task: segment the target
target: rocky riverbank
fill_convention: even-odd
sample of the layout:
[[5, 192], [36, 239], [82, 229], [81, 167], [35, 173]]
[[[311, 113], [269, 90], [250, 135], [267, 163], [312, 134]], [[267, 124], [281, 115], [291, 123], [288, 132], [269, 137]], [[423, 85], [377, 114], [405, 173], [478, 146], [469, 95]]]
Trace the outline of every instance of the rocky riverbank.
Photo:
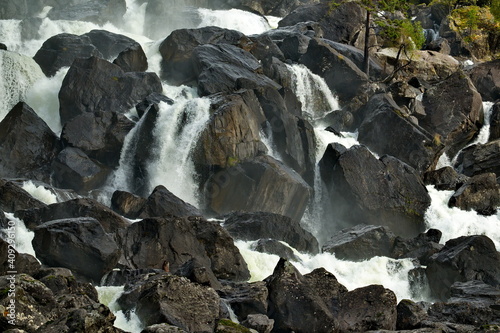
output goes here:
[[[432, 203], [426, 185], [454, 192], [447, 205], [493, 217], [500, 205], [498, 170], [500, 166], [500, 67], [498, 61], [477, 61], [484, 52], [476, 53], [454, 29], [438, 4], [411, 9], [423, 26], [439, 27], [441, 39], [428, 40], [424, 49], [401, 56], [379, 39], [372, 51], [370, 75], [361, 71], [365, 9], [351, 1], [332, 8], [323, 1], [209, 1], [136, 2], [145, 12], [145, 35], [157, 42], [162, 67], [158, 73], [148, 71], [152, 61], [138, 41], [124, 35], [100, 29], [80, 34], [61, 33], [48, 38], [32, 58], [0, 48], [2, 64], [18, 62], [20, 67], [37, 68], [37, 75], [50, 77], [69, 66], [58, 94], [61, 133], [56, 133], [22, 97], [0, 122], [0, 260], [0, 329], [4, 332], [123, 332], [114, 326], [115, 314], [99, 301], [95, 286], [126, 286], [117, 303], [126, 314], [136, 313], [146, 332], [498, 332], [500, 328], [500, 253], [488, 235], [467, 235], [441, 243], [441, 231], [426, 226], [425, 213]], [[182, 98], [165, 93], [165, 84], [192, 86], [207, 102], [209, 116], [189, 143], [199, 207], [187, 203], [162, 184], [155, 184], [151, 164], [159, 159], [158, 125]], [[349, 290], [323, 267], [302, 275], [293, 263], [299, 261], [291, 248], [307, 254], [330, 253], [343, 260], [364, 261], [379, 255], [395, 259], [412, 258], [415, 267], [407, 275], [413, 290], [429, 286], [433, 303], [397, 299], [393, 291], [376, 284]], [[46, 6], [54, 7], [46, 14], [49, 19], [90, 21], [100, 24], [109, 21], [119, 27], [125, 25], [126, 1], [73, 1], [69, 4], [45, 0], [33, 7], [25, 1], [5, 1], [0, 19], [20, 19], [21, 39], [33, 39], [45, 22], [35, 16]], [[194, 14], [192, 5], [218, 9], [240, 8], [257, 14], [283, 16], [278, 28], [253, 35], [214, 26], [175, 30], [166, 37], [158, 28], [163, 15], [181, 25], [178, 13]], [[341, 108], [312, 115], [303, 109], [290, 68], [298, 64], [321, 77], [338, 98]], [[257, 241], [256, 250], [281, 257], [272, 274], [262, 281], [248, 282], [251, 274], [235, 240]], [[316, 126], [323, 126], [336, 133], [357, 131], [359, 144], [348, 148], [332, 142], [317, 161]], [[316, 222], [322, 235], [312, 235], [300, 222], [320, 188], [323, 195], [323, 216]], [[23, 222], [34, 233], [33, 246], [36, 256], [13, 251], [14, 226]], [[28, 180], [57, 198], [54, 203], [44, 203], [23, 188]], [[128, 190], [110, 188], [110, 180], [125, 162]], [[172, 132], [193, 131], [191, 113], [183, 111]], [[492, 102], [491, 116], [485, 118], [484, 101]], [[479, 132], [488, 125], [490, 136], [478, 141]], [[464, 66], [465, 55], [476, 60], [475, 66]], [[24, 80], [22, 74], [7, 81]]]

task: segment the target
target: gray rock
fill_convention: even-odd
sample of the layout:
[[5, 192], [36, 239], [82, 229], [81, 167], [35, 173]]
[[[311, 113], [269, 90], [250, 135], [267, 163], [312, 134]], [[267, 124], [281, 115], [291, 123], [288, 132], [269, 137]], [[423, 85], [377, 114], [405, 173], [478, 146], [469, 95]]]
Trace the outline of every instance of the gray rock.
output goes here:
[[496, 214], [497, 208], [500, 204], [500, 186], [497, 182], [497, 176], [493, 173], [486, 173], [470, 177], [453, 195], [448, 202], [448, 206], [453, 207], [457, 207], [466, 211], [474, 210], [483, 215], [491, 215]]

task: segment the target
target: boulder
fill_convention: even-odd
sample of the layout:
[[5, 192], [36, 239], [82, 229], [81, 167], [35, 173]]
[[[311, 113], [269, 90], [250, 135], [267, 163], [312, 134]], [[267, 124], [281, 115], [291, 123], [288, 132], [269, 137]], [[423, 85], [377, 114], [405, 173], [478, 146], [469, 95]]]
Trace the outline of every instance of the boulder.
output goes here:
[[391, 290], [387, 289], [380, 285], [372, 285], [359, 288], [344, 294], [341, 299], [340, 304], [340, 310], [338, 316], [339, 324], [341, 332], [361, 332], [369, 330], [395, 330], [397, 319], [397, 302], [396, 295]]
[[309, 21], [318, 22], [322, 29], [324, 38], [332, 41], [351, 45], [355, 43], [365, 24], [366, 12], [359, 4], [351, 2], [346, 2], [342, 3], [336, 8], [331, 10], [328, 2], [320, 2], [318, 3], [310, 4], [299, 7], [293, 11], [279, 22], [279, 27], [292, 26], [300, 22], [305, 22]]
[[457, 170], [467, 176], [472, 176], [487, 173], [494, 173], [500, 176], [500, 139], [489, 142], [485, 144], [478, 144], [472, 145], [462, 150], [459, 154], [456, 160], [455, 166]]
[[61, 135], [62, 142], [67, 146], [78, 148], [84, 152], [89, 157], [109, 167], [117, 167], [119, 164], [120, 156], [125, 138], [129, 131], [133, 128], [135, 124], [125, 116], [121, 114], [113, 112], [105, 112], [102, 111], [93, 113], [83, 113], [74, 117], [64, 125]]
[[426, 210], [430, 204], [430, 197], [420, 178], [413, 168], [391, 156], [384, 156], [378, 160], [365, 146], [354, 146], [341, 155], [331, 171], [334, 185], [328, 189], [331, 193], [329, 209], [335, 213], [335, 226], [327, 226], [328, 229], [358, 225], [360, 220], [367, 224], [388, 226], [396, 235], [406, 237], [413, 237], [425, 229], [424, 216]]
[[163, 269], [165, 262], [169, 264], [169, 270], [175, 271], [181, 268], [186, 262], [195, 258], [200, 266], [213, 271], [216, 277], [233, 280], [244, 280], [249, 278], [249, 272], [245, 262], [229, 236], [221, 227], [216, 224], [197, 217], [185, 218], [149, 218], [133, 224], [128, 228], [124, 236], [123, 247], [124, 255], [127, 265], [132, 268], [152, 268]]
[[493, 287], [480, 281], [474, 280], [465, 282], [455, 282], [451, 288], [451, 298], [445, 303], [437, 302], [432, 305], [429, 310], [429, 314], [434, 321], [446, 321], [459, 324], [472, 325], [484, 325], [483, 328], [492, 325], [493, 330], [495, 325], [499, 325], [498, 308], [500, 304], [500, 291], [498, 287]]
[[251, 282], [253, 283], [243, 282], [231, 282], [223, 281], [223, 288], [219, 292], [220, 297], [229, 305], [239, 320], [242, 321], [250, 315], [253, 314], [266, 314], [268, 307], [268, 290], [265, 282], [261, 281]]
[[333, 176], [332, 171], [340, 156], [348, 150], [342, 144], [338, 143], [331, 143], [328, 144], [324, 153], [321, 159], [318, 164], [319, 169], [322, 181], [324, 182], [327, 187], [333, 186]]
[[280, 86], [263, 74], [261, 66], [257, 59], [250, 53], [236, 46], [228, 44], [205, 44], [197, 47], [193, 50], [192, 57], [192, 63], [194, 74], [198, 84], [198, 92], [200, 96], [205, 96], [221, 92], [232, 92], [241, 89], [270, 88], [279, 90]]
[[[267, 133], [267, 137], [272, 139], [273, 145], [276, 153], [285, 164], [301, 175], [306, 182], [312, 186], [314, 179], [315, 159], [316, 149], [314, 129], [310, 123], [301, 116], [301, 107], [296, 96], [289, 90], [286, 87], [279, 91], [271, 88], [262, 87], [254, 91], [258, 98], [267, 121], [263, 127], [264, 133]], [[287, 74], [289, 77], [289, 70]]]
[[368, 260], [376, 256], [391, 256], [396, 236], [387, 228], [382, 226], [366, 225], [361, 224], [348, 229], [344, 229], [335, 235], [326, 243], [322, 246], [322, 252], [326, 252], [334, 254], [336, 258], [343, 260], [358, 261]]
[[492, 106], [490, 122], [490, 135], [488, 140], [490, 141], [494, 141], [498, 139], [500, 139], [500, 103], [497, 102]]
[[[443, 146], [435, 140], [433, 136], [421, 127], [415, 124], [409, 119], [409, 115], [404, 112], [394, 101], [390, 95], [386, 94], [378, 94], [371, 97], [367, 104], [357, 113], [364, 117], [358, 130], [359, 134], [358, 139], [360, 143], [365, 145], [371, 150], [380, 155], [388, 154], [397, 158], [415, 168], [417, 172], [422, 173], [429, 169], [433, 168], [436, 164]], [[391, 130], [398, 127], [397, 131]]]
[[124, 191], [116, 190], [113, 194], [111, 200], [111, 209], [117, 213], [130, 219], [137, 219], [139, 215], [141, 210], [144, 206], [147, 200], [146, 198], [140, 197], [131, 193]]
[[338, 330], [340, 324], [334, 314], [338, 309], [339, 300], [347, 292], [346, 288], [339, 283], [334, 276], [323, 269], [318, 269], [306, 275], [302, 275], [292, 264], [281, 258], [273, 273], [267, 280], [269, 308], [267, 313], [268, 317], [274, 320], [274, 330], [279, 332], [284, 331], [304, 332], [321, 332]]
[[59, 95], [60, 111], [61, 121], [63, 125], [73, 118], [85, 112], [112, 111], [119, 113], [126, 113], [134, 106], [155, 91], [159, 93], [163, 90], [160, 80], [156, 74], [150, 73], [130, 72], [126, 73], [119, 67], [105, 60], [95, 57], [91, 57], [87, 59], [76, 59], [70, 68], [63, 81]]
[[468, 177], [462, 174], [459, 174], [454, 168], [450, 166], [446, 166], [436, 170], [427, 171], [424, 175], [424, 183], [427, 185], [433, 185], [439, 190], [450, 190], [455, 191], [467, 181]]
[[213, 221], [208, 221], [202, 218], [190, 218], [194, 226], [197, 237], [203, 244], [206, 252], [211, 261], [211, 268], [217, 278], [232, 281], [246, 281], [251, 277], [246, 263], [239, 250], [235, 245], [233, 239], [227, 231], [221, 226], [219, 222]]
[[150, 218], [131, 224], [128, 228], [124, 236], [122, 248], [128, 266], [135, 269], [144, 268], [151, 268], [162, 269], [165, 262], [169, 263], [171, 271], [175, 271], [190, 259], [195, 258], [205, 267], [210, 267], [210, 261], [203, 245], [197, 238], [192, 222], [186, 218], [164, 218]]
[[179, 277], [172, 275], [166, 275], [163, 278], [149, 282], [147, 282], [137, 302], [136, 313], [143, 324], [147, 326], [162, 323], [167, 323], [176, 326], [189, 332], [213, 332], [219, 315], [220, 299], [216, 292], [212, 289], [191, 282], [185, 278]]
[[403, 299], [398, 303], [397, 308], [397, 317], [396, 330], [408, 330], [420, 328], [422, 325], [422, 321], [426, 320], [428, 317], [426, 310], [419, 304], [407, 299]]
[[215, 290], [219, 290], [222, 289], [222, 284], [218, 281], [213, 272], [205, 267], [196, 260], [196, 257], [184, 263], [178, 270], [177, 270], [172, 274], [179, 276], [185, 277], [192, 282], [202, 285], [211, 287]]
[[24, 0], [25, 1], [9, 0], [2, 0], [2, 7], [0, 10], [0, 19], [4, 20], [13, 19], [22, 19], [30, 17], [40, 12], [43, 8], [43, 2], [32, 2]]
[[260, 333], [270, 333], [272, 330], [274, 326], [274, 320], [270, 319], [270, 318], [263, 314], [249, 314], [246, 319], [242, 322], [242, 325], [251, 329], [253, 329]]
[[210, 119], [207, 125], [200, 135], [196, 153], [194, 156], [194, 162], [198, 169], [202, 171], [207, 169], [224, 168], [230, 167], [242, 162], [250, 160], [257, 156], [267, 152], [265, 145], [261, 142], [260, 133], [261, 125], [266, 120], [258, 100], [252, 90], [247, 90], [240, 93], [220, 96], [212, 102], [212, 110]]
[[99, 282], [103, 276], [115, 267], [120, 257], [120, 250], [111, 236], [105, 232], [99, 221], [93, 218], [75, 218], [69, 219], [56, 220], [44, 223], [40, 225], [34, 230], [35, 234], [33, 241], [33, 246], [38, 257], [43, 264], [50, 266], [60, 266], [68, 268], [72, 270], [79, 275], [89, 279], [95, 283]]
[[418, 77], [426, 81], [433, 82], [443, 80], [459, 70], [461, 65], [459, 61], [453, 57], [435, 51], [427, 50], [423, 51], [419, 50], [412, 51], [410, 57], [404, 55], [397, 59], [398, 49], [396, 48], [383, 48], [375, 53], [374, 57], [375, 57], [385, 70], [385, 74], [389, 75], [394, 69], [404, 65], [405, 67], [398, 72], [397, 77], [403, 77], [418, 73]]
[[298, 222], [289, 217], [267, 212], [255, 212], [251, 213], [235, 212], [228, 215], [224, 216], [225, 220], [223, 226], [234, 238], [249, 241], [270, 238], [288, 243], [292, 247], [301, 252], [306, 252], [314, 254], [318, 253], [318, 243], [312, 234], [302, 228]]
[[103, 58], [103, 56], [89, 38], [85, 35], [79, 36], [72, 34], [62, 33], [51, 37], [43, 43], [41, 48], [37, 52], [34, 57], [34, 59], [40, 66], [45, 75], [50, 77], [55, 75], [57, 71], [63, 67], [67, 67], [71, 66], [74, 60], [78, 58], [88, 58], [92, 56]]
[[170, 325], [166, 323], [160, 323], [162, 324], [157, 324], [151, 325], [145, 328], [140, 332], [142, 333], [189, 333], [184, 330], [178, 327]]
[[294, 254], [293, 249], [277, 240], [268, 238], [269, 239], [260, 239], [252, 245], [253, 250], [258, 252], [271, 254], [276, 255], [289, 261], [293, 261], [300, 262], [300, 259]]
[[168, 273], [163, 269], [156, 269], [152, 268], [140, 269], [116, 269], [116, 268], [104, 276], [101, 282], [101, 286], [130, 286], [135, 284], [151, 275], [164, 274]]
[[146, 98], [136, 105], [136, 110], [138, 114], [139, 118], [141, 118], [150, 108], [154, 108], [155, 112], [159, 112], [159, 104], [162, 102], [172, 105], [174, 101], [166, 96], [160, 93], [153, 92], [153, 93], [146, 97]]
[[422, 265], [427, 265], [430, 257], [441, 250], [443, 246], [439, 242], [441, 238], [442, 232], [436, 229], [431, 228], [424, 233], [419, 234], [417, 237], [410, 239], [404, 239], [400, 237], [396, 237], [392, 251], [390, 256], [397, 259], [404, 258], [417, 258]]
[[258, 210], [288, 216], [294, 220], [300, 220], [308, 203], [310, 192], [310, 188], [298, 174], [270, 156], [260, 156], [250, 161], [241, 163], [213, 174], [204, 185], [204, 197], [209, 208], [217, 214], [222, 214], [234, 211], [243, 211], [250, 212]]
[[93, 22], [99, 24], [104, 24], [107, 22], [111, 22], [115, 24], [121, 23], [123, 15], [125, 14], [127, 8], [125, 0], [107, 0], [101, 1], [95, 0], [84, 1], [78, 1], [68, 4], [57, 6], [49, 12], [48, 17], [52, 20], [63, 20], [86, 21]]
[[480, 63], [471, 68], [468, 73], [474, 85], [478, 91], [481, 95], [484, 101], [489, 101], [493, 102], [500, 99], [500, 69], [499, 71], [500, 60], [487, 61], [489, 62]]
[[238, 46], [244, 49], [248, 48], [251, 43], [250, 39], [238, 31], [225, 29], [217, 27], [205, 27], [197, 29], [181, 29], [173, 31], [167, 38], [163, 40], [159, 47], [159, 50], [162, 56], [162, 78], [175, 85], [186, 84], [195, 80], [196, 75], [191, 60], [194, 49], [198, 46], [206, 44], [228, 44]]
[[[137, 52], [141, 52], [145, 59], [145, 55], [143, 50], [139, 43], [129, 37], [104, 30], [91, 30], [91, 31], [80, 36], [84, 37], [88, 37], [93, 45], [97, 48], [102, 55], [102, 58], [111, 61], [115, 59], [118, 55], [127, 50], [132, 48], [137, 50]], [[147, 60], [146, 62], [146, 68], [147, 66]]]
[[453, 207], [457, 207], [466, 211], [474, 210], [483, 215], [492, 215], [496, 214], [497, 208], [500, 204], [500, 186], [497, 182], [497, 176], [493, 173], [486, 173], [470, 177], [453, 195], [448, 202], [448, 206]]
[[139, 212], [138, 218], [163, 217], [177, 217], [200, 216], [202, 215], [197, 208], [177, 197], [162, 185], [158, 185], [152, 192], [143, 205]]
[[25, 209], [36, 208], [40, 208], [46, 206], [44, 203], [34, 198], [26, 191], [14, 182], [3, 179], [0, 179], [0, 210], [7, 212], [13, 213], [19, 210]]
[[28, 229], [33, 230], [40, 224], [54, 220], [64, 219], [81, 218], [87, 217], [96, 219], [107, 233], [116, 233], [126, 228], [130, 224], [127, 220], [120, 216], [104, 205], [90, 198], [78, 198], [37, 208], [36, 207], [28, 208], [16, 212], [16, 216], [24, 221]]
[[105, 184], [108, 177], [111, 172], [110, 168], [89, 157], [80, 149], [71, 147], [67, 147], [60, 152], [52, 162], [53, 178], [53, 183], [58, 187], [75, 190], [77, 193], [83, 194], [100, 187]]
[[328, 44], [320, 39], [312, 38], [310, 42], [306, 53], [300, 58], [300, 62], [306, 66], [314, 73], [324, 78], [329, 88], [337, 94], [341, 102], [347, 102], [361, 93], [368, 81], [368, 77], [349, 59], [343, 56]]
[[11, 276], [13, 274], [23, 274], [34, 275], [40, 270], [41, 266], [37, 259], [31, 255], [24, 253], [18, 253], [13, 246], [16, 244], [11, 242], [16, 240], [11, 236], [15, 236], [12, 231], [5, 236], [1, 230], [0, 246], [0, 276], [5, 275]]
[[445, 301], [450, 295], [450, 287], [456, 282], [464, 282], [474, 280], [478, 280], [497, 288], [500, 284], [500, 254], [496, 249], [494, 244], [487, 236], [481, 235], [474, 236], [464, 236], [450, 240], [446, 243], [443, 249], [429, 258], [429, 263], [426, 269], [426, 273], [433, 296]]
[[0, 123], [0, 177], [5, 178], [27, 178], [41, 181], [50, 182], [50, 164], [60, 149], [60, 143], [57, 136], [41, 118], [37, 115], [33, 109], [23, 102], [19, 102], [7, 115]]
[[278, 46], [271, 38], [268, 34], [262, 33], [264, 34], [248, 36], [252, 43], [251, 48], [247, 50], [257, 59], [261, 61], [264, 61], [273, 57], [282, 61], [284, 61], [285, 57], [282, 51]]
[[148, 65], [147, 58], [140, 44], [135, 45], [131, 46], [121, 52], [113, 62], [114, 64], [119, 66], [124, 72], [144, 72], [148, 69]]
[[462, 72], [458, 71], [451, 76], [426, 90], [423, 96], [423, 104], [427, 115], [419, 121], [420, 125], [445, 146], [446, 153], [450, 158], [454, 156], [479, 133], [479, 129], [483, 125], [484, 117], [481, 95], [477, 91], [468, 77]]

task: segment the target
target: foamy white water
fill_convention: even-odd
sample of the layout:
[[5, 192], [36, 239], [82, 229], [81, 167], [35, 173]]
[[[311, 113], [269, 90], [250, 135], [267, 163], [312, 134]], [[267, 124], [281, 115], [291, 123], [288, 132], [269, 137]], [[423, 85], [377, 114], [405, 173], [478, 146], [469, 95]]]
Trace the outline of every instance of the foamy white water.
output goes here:
[[478, 214], [474, 211], [465, 211], [455, 207], [452, 208], [448, 207], [448, 202], [455, 191], [437, 191], [434, 186], [426, 186], [432, 199], [431, 204], [425, 215], [426, 227], [439, 229], [443, 233], [441, 243], [445, 243], [448, 240], [462, 236], [475, 235], [485, 235], [492, 239], [495, 244], [497, 251], [500, 250], [500, 212], [495, 215], [489, 216], [483, 216]]
[[27, 229], [23, 221], [17, 218], [11, 213], [5, 213], [6, 218], [14, 223], [15, 223], [16, 234], [15, 239], [16, 244], [15, 249], [20, 253], [26, 253], [36, 257], [34, 249], [32, 245], [32, 241], [34, 237], [34, 232]]
[[265, 18], [252, 13], [236, 9], [224, 10], [214, 10], [202, 8], [198, 8], [198, 12], [201, 22], [198, 27], [215, 26], [239, 31], [246, 35], [259, 34], [265, 32], [271, 28], [269, 24]]
[[[416, 296], [411, 293], [408, 277], [408, 272], [415, 267], [410, 259], [405, 259], [397, 260], [384, 257], [374, 257], [369, 260], [360, 262], [345, 261], [337, 259], [334, 255], [327, 253], [323, 253], [316, 255], [311, 255], [300, 253], [295, 251], [296, 256], [301, 260], [299, 262], [292, 261], [292, 263], [302, 274], [306, 274], [317, 268], [323, 267], [335, 276], [339, 282], [345, 286], [348, 290], [351, 290], [373, 284], [379, 284], [394, 291], [399, 301], [403, 299], [412, 299], [416, 301], [425, 300], [429, 300], [428, 295], [420, 295]], [[279, 260], [278, 256], [259, 252], [252, 250], [253, 241], [237, 241], [235, 243], [247, 263], [251, 273], [251, 281], [259, 281], [264, 279], [272, 274]]]
[[26, 93], [35, 82], [44, 76], [44, 75], [39, 66], [32, 58], [14, 52], [4, 51], [0, 50], [0, 121], [4, 119], [8, 112], [20, 101], [25, 101]]
[[116, 318], [114, 324], [114, 326], [123, 330], [127, 332], [135, 333], [139, 333], [144, 329], [144, 325], [143, 325], [133, 310], [130, 314], [130, 319], [126, 316], [120, 307], [117, 302], [118, 298], [120, 297], [124, 290], [124, 286], [97, 286], [96, 289], [98, 293], [98, 297], [100, 302], [105, 305], [109, 307], [111, 311], [115, 314]]
[[54, 193], [42, 186], [35, 185], [30, 179], [29, 181], [25, 181], [22, 186], [22, 188], [26, 191], [34, 198], [48, 205], [50, 204], [57, 203], [57, 197]]

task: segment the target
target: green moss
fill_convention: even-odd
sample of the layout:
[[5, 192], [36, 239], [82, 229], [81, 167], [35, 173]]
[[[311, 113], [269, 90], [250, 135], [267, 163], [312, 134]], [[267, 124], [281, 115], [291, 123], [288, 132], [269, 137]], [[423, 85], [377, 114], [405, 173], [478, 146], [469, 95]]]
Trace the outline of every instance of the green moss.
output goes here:
[[232, 167], [235, 166], [240, 163], [240, 161], [237, 157], [231, 156], [230, 155], [227, 159], [226, 163], [228, 167]]
[[247, 328], [228, 319], [222, 319], [218, 321], [218, 326], [216, 332], [217, 333], [234, 333], [238, 332], [245, 333], [251, 333], [251, 331]]

